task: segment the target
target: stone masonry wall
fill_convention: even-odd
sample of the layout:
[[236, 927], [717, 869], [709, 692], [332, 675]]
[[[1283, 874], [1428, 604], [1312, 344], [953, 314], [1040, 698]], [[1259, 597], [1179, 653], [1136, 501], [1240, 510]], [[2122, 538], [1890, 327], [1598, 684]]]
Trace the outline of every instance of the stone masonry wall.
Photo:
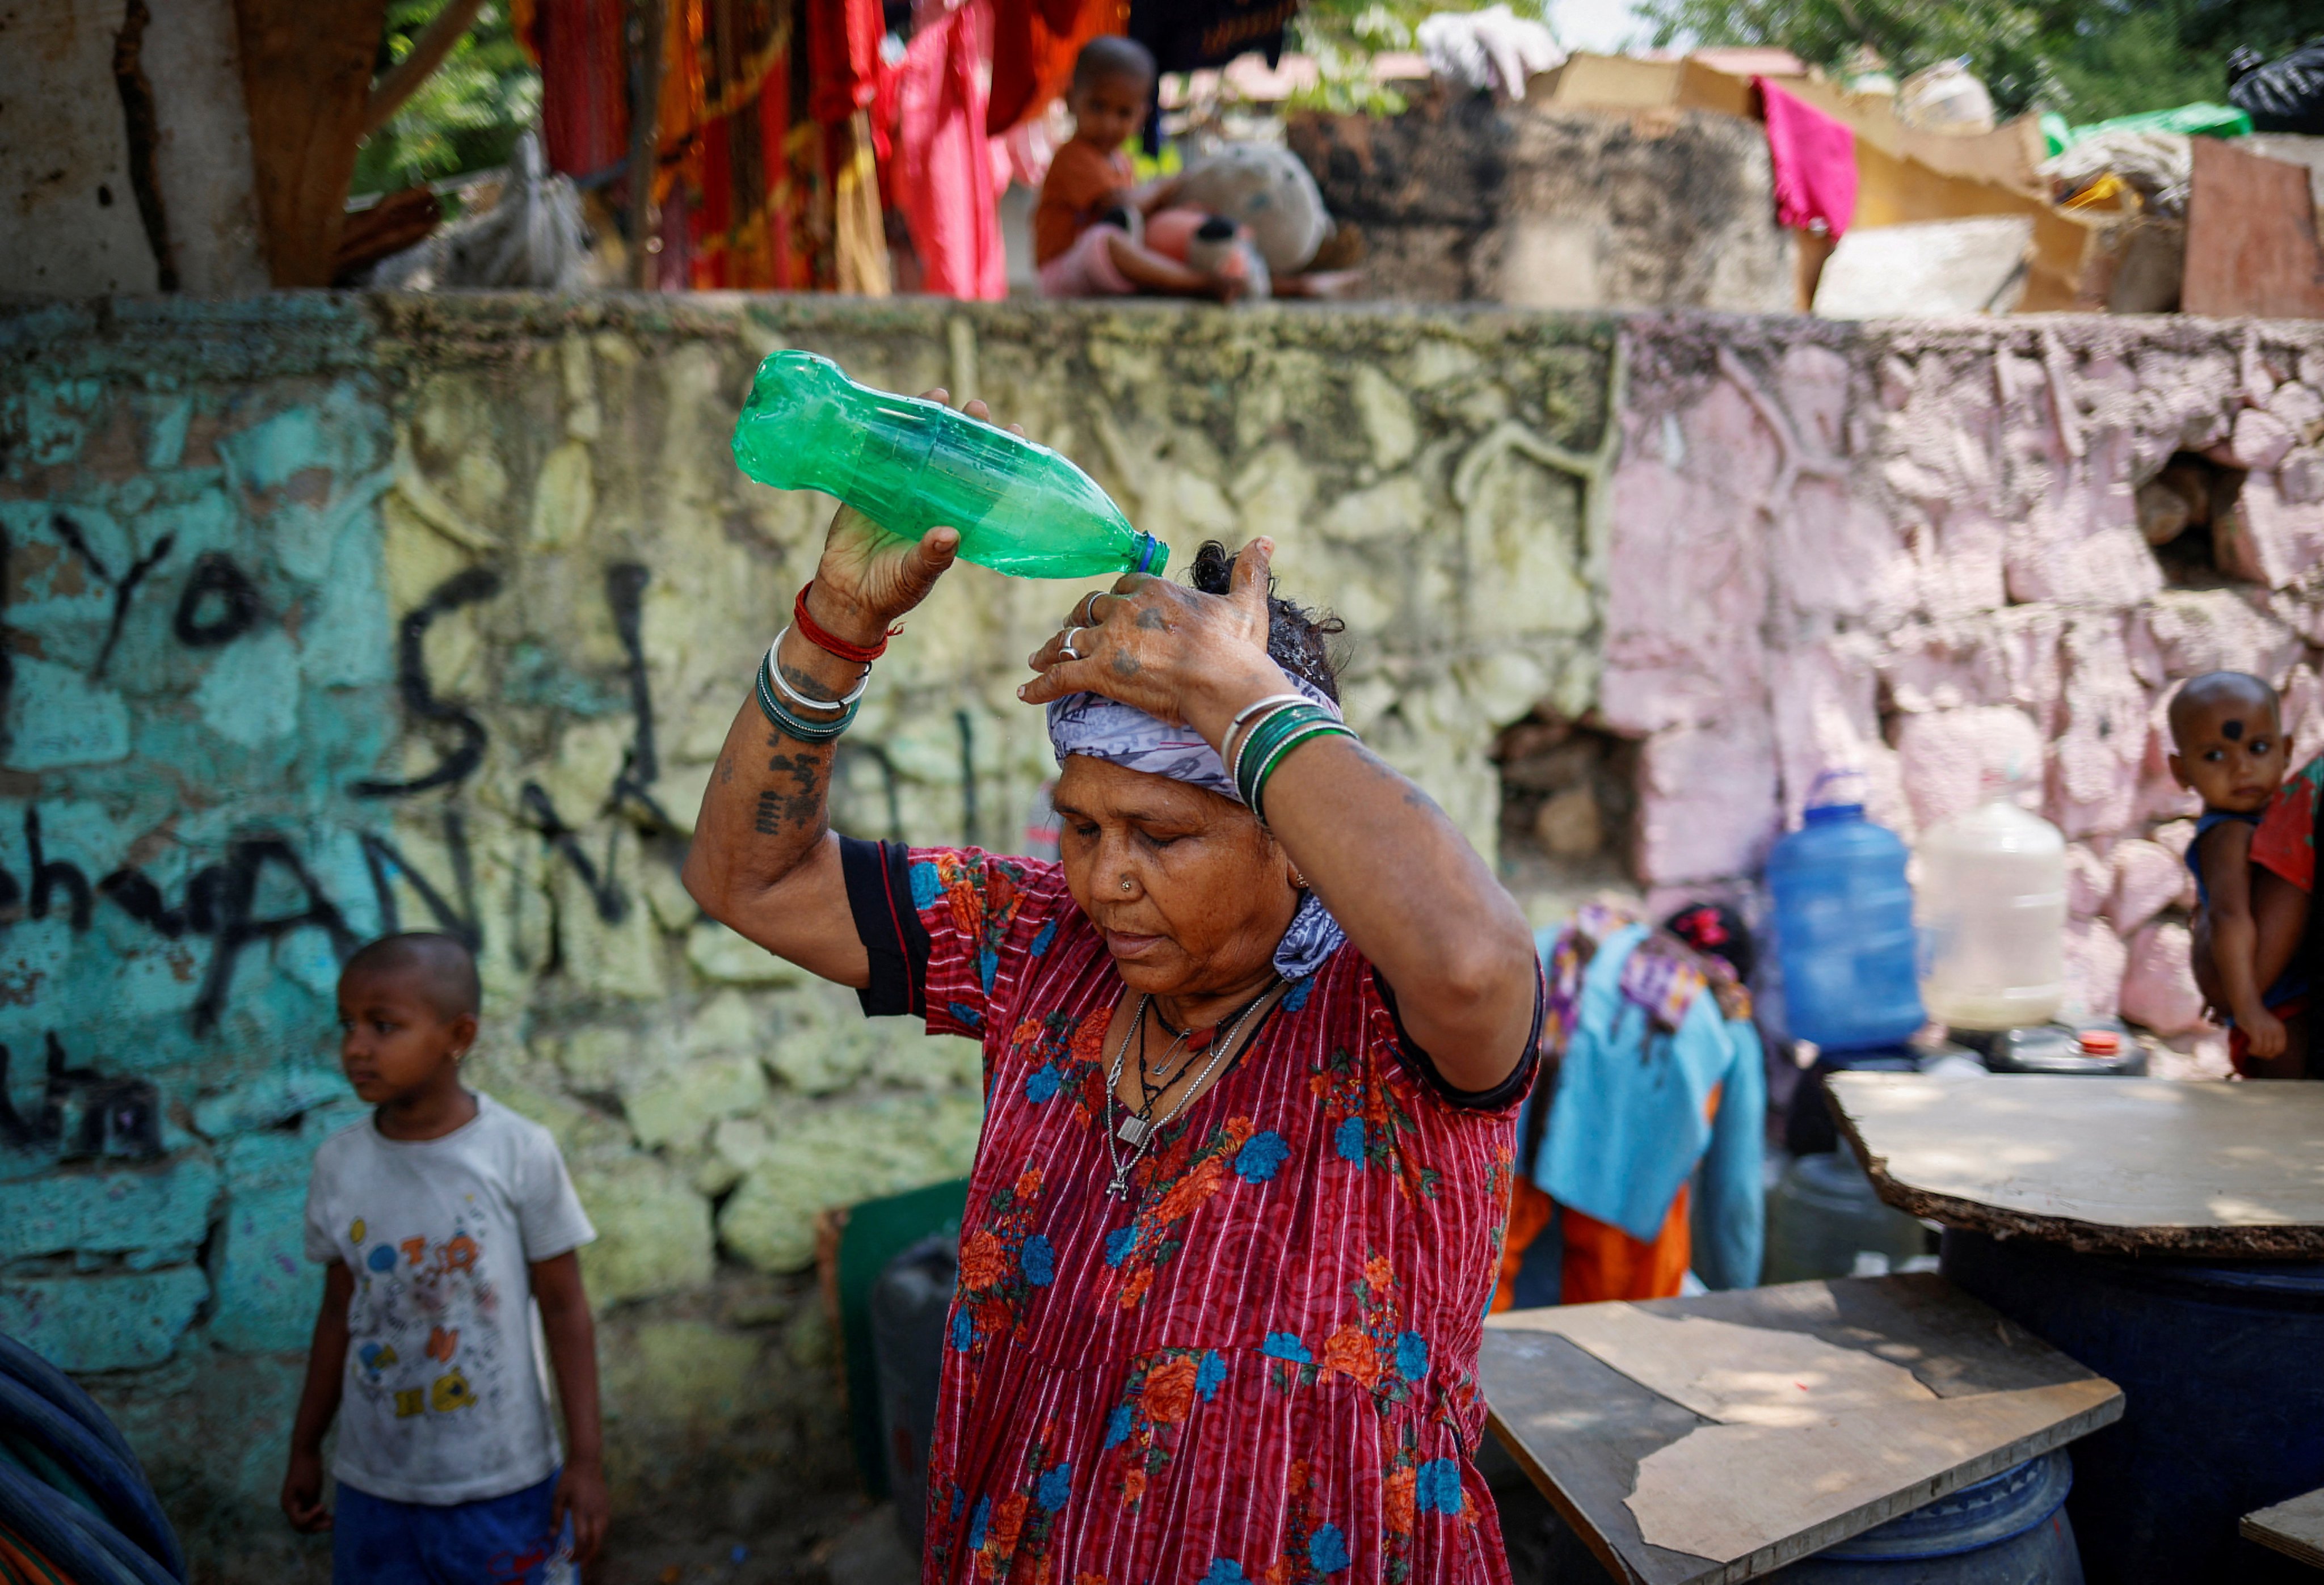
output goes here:
[[[320, 1136], [359, 1114], [335, 1069], [330, 989], [341, 954], [394, 924], [462, 929], [479, 944], [488, 1000], [475, 1083], [555, 1130], [603, 1236], [584, 1258], [601, 1320], [617, 1513], [628, 1531], [811, 1537], [853, 1486], [811, 1258], [818, 1209], [964, 1172], [979, 1123], [974, 1048], [878, 1024], [701, 917], [675, 879], [702, 785], [754, 663], [813, 565], [827, 505], [751, 486], [731, 466], [726, 438], [756, 358], [786, 345], [826, 352], [872, 383], [974, 394], [1084, 463], [1184, 565], [1201, 538], [1275, 534], [1284, 586], [1345, 615], [1350, 717], [1490, 852], [1499, 827], [1496, 739], [1520, 719], [1584, 724], [1638, 742], [1628, 871], [1648, 890], [1743, 890], [1817, 772], [1843, 760], [1872, 772], [1877, 815], [1908, 833], [1973, 797], [1980, 767], [2016, 754], [2075, 843], [2074, 948], [2084, 1000], [2189, 1033], [2175, 841], [2186, 809], [2161, 775], [2154, 733], [2171, 681], [2218, 664], [2268, 672], [2313, 736], [2324, 513], [2324, 332], [2315, 327], [2053, 319], [1916, 328], [1701, 318], [1588, 320], [1514, 313], [864, 303], [790, 299], [369, 299], [305, 296], [51, 309], [0, 319], [0, 1325], [84, 1375], [136, 1439], [210, 1580], [321, 1578], [272, 1507], [318, 1280], [299, 1250], [306, 1165]], [[961, 570], [897, 641], [846, 743], [837, 821], [859, 834], [1013, 846], [1049, 758], [1037, 717], [1013, 699], [1023, 660], [1080, 590]], [[2250, 471], [2219, 573], [2166, 581], [2135, 526], [2130, 493], [2176, 450], [2207, 448]]]
[[[2318, 678], [2324, 620], [2324, 325], [2049, 318], [1848, 331], [1808, 321], [1630, 321], [1620, 456], [1612, 489], [1600, 719], [1616, 733], [1645, 738], [1637, 876], [1664, 891], [1753, 874], [1825, 768], [1868, 771], [1873, 815], [1906, 836], [1976, 802], [1986, 775], [2019, 771], [2070, 840], [2069, 971], [2080, 1012], [2123, 1015], [2175, 1040], [2197, 1059], [2178, 1071], [2226, 1071], [2186, 965], [2190, 880], [2181, 861], [2200, 805], [2169, 779], [2164, 705], [2177, 682], [2211, 668], [2251, 670], [2282, 687], [2297, 765], [2324, 746]], [[2243, 473], [2239, 503], [2215, 526], [2209, 558], [2158, 558], [2141, 533], [2135, 493], [2181, 451]]]
[[[814, 564], [828, 506], [743, 481], [726, 442], [757, 358], [790, 344], [825, 352], [872, 383], [974, 394], [1084, 461], [1183, 566], [1204, 536], [1278, 535], [1291, 586], [1331, 598], [1351, 620], [1348, 704], [1357, 723], [1489, 843], [1499, 795], [1487, 751], [1496, 728], [1545, 697], [1578, 714], [1595, 687], [1589, 482], [1602, 475], [1612, 327], [1530, 319], [984, 310], [778, 299], [366, 300], [323, 296], [51, 310], [0, 323], [7, 741], [0, 786], [1, 1327], [85, 1376], [130, 1429], [212, 1579], [292, 1578], [322, 1563], [287, 1535], [272, 1503], [319, 1279], [300, 1251], [304, 1178], [315, 1142], [360, 1113], [337, 1073], [331, 991], [341, 954], [397, 924], [464, 930], [479, 945], [487, 999], [475, 1082], [557, 1132], [601, 1238], [583, 1260], [604, 1323], [612, 1470], [625, 1525], [752, 1534], [815, 1525], [853, 1482], [811, 1266], [819, 1209], [965, 1172], [980, 1122], [975, 1047], [880, 1024], [701, 917], [676, 880], [702, 786], [756, 661]], [[838, 822], [859, 834], [1014, 846], [1049, 759], [1038, 716], [1013, 698], [1024, 659], [1080, 591], [962, 570], [897, 642], [847, 742]]]

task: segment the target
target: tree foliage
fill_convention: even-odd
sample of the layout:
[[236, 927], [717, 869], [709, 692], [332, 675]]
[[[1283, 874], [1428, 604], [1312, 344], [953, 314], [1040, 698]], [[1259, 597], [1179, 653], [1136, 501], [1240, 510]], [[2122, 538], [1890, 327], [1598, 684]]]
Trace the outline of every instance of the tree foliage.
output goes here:
[[[392, 192], [440, 178], [503, 164], [508, 159], [519, 133], [537, 119], [540, 98], [540, 76], [514, 35], [503, 0], [487, 0], [471, 30], [395, 116], [360, 146], [353, 188], [355, 193]], [[391, 0], [374, 77], [382, 75], [404, 58], [448, 0]]]
[[2035, 107], [2058, 110], [2077, 123], [2226, 96], [2226, 57], [2236, 45], [2248, 44], [2272, 59], [2324, 26], [2316, 0], [1645, 0], [1639, 8], [1663, 45], [1688, 37], [1706, 44], [1763, 44], [1784, 47], [1811, 63], [1834, 69], [1861, 44], [1876, 49], [1899, 77], [1949, 59], [1966, 57], [2006, 115]]

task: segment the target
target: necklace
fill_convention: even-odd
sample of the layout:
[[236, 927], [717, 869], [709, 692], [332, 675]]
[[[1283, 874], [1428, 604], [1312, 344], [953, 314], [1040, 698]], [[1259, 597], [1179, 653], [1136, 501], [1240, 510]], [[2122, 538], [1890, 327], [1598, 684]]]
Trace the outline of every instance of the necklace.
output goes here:
[[[1210, 1058], [1168, 1112], [1157, 1119], [1152, 1116], [1153, 1105], [1190, 1064], [1182, 1064], [1157, 1089], [1148, 1085], [1143, 1057], [1144, 1024], [1153, 996], [1142, 992], [1133, 1025], [1139, 1038], [1141, 1105], [1133, 1112], [1122, 1106], [1117, 1092], [1129, 1053], [1130, 1031], [1124, 1031], [1109, 1072], [1106, 1097], [1106, 1143], [1112, 1170], [1106, 1192], [1109, 1198], [1127, 1198], [1130, 1193], [1130, 1175], [1151, 1148], [1157, 1134], [1185, 1110], [1227, 1054], [1232, 1051], [1245, 1022], [1280, 982], [1278, 976], [1233, 1014], [1222, 1035], [1213, 1026]], [[1187, 1037], [1182, 1032], [1173, 1048]]]

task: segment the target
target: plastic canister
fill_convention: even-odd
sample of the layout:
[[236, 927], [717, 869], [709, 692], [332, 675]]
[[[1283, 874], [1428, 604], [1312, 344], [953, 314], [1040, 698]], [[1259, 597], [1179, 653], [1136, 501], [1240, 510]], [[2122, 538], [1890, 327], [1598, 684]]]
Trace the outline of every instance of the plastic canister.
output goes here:
[[1915, 975], [1916, 945], [1905, 845], [1894, 833], [1867, 819], [1862, 801], [1817, 801], [1826, 787], [1859, 773], [1833, 771], [1817, 779], [1802, 828], [1777, 842], [1769, 858], [1767, 877], [1774, 901], [1777, 944], [1791, 1034], [1831, 1052], [1903, 1044], [1925, 1022]]
[[1997, 1030], [2044, 1024], [2058, 1013], [2066, 997], [2063, 954], [2066, 909], [2064, 842], [2057, 827], [2017, 805], [2010, 783], [2001, 783], [1978, 806], [1928, 828], [1918, 843], [1920, 917], [1926, 954], [1921, 990], [1931, 1016], [1956, 1028]]

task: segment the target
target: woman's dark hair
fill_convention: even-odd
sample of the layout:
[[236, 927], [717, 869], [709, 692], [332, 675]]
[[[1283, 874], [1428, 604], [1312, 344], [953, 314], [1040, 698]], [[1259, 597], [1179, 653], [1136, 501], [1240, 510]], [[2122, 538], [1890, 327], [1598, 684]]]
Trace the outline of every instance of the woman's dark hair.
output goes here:
[[[1268, 600], [1269, 622], [1268, 650], [1270, 659], [1298, 677], [1314, 686], [1336, 705], [1339, 701], [1336, 664], [1326, 640], [1345, 631], [1345, 623], [1334, 614], [1312, 611], [1275, 593], [1275, 581], [1270, 574]], [[1187, 574], [1188, 582], [1200, 592], [1222, 596], [1230, 593], [1234, 559], [1221, 543], [1213, 539], [1199, 546]]]

